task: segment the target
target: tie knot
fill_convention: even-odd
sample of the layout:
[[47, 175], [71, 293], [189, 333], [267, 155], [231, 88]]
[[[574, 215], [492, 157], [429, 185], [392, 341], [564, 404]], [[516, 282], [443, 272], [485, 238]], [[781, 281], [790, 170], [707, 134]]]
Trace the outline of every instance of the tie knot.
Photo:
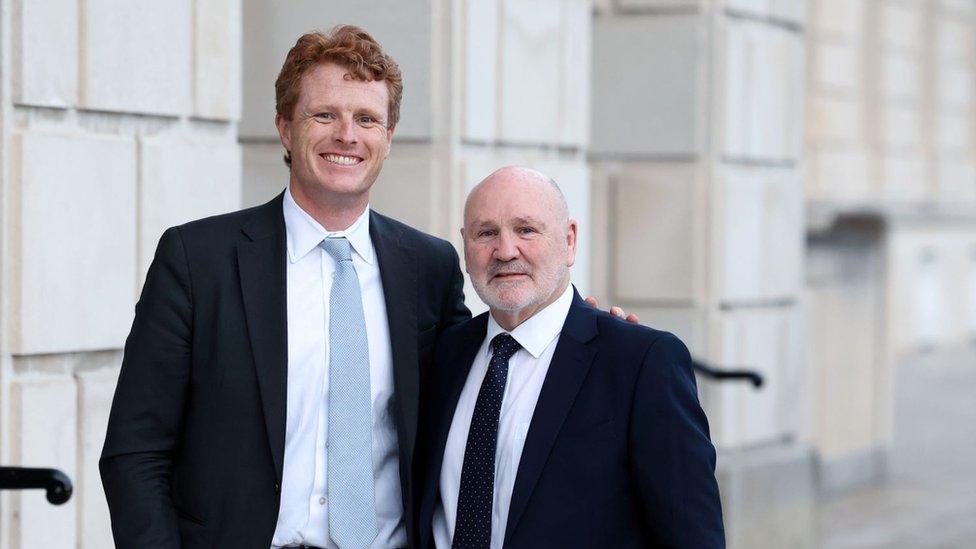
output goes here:
[[494, 352], [494, 356], [506, 361], [518, 351], [521, 347], [519, 343], [508, 333], [502, 333], [495, 336], [491, 343]]
[[338, 262], [351, 260], [351, 247], [349, 241], [344, 237], [327, 237], [318, 245], [324, 250], [338, 263]]

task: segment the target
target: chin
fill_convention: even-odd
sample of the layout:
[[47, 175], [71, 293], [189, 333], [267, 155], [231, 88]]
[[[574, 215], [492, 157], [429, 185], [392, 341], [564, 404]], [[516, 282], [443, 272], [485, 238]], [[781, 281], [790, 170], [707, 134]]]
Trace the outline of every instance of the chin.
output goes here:
[[535, 300], [535, 296], [529, 295], [523, 295], [519, 293], [507, 292], [494, 292], [481, 298], [493, 309], [509, 312], [516, 312], [524, 309], [530, 306]]

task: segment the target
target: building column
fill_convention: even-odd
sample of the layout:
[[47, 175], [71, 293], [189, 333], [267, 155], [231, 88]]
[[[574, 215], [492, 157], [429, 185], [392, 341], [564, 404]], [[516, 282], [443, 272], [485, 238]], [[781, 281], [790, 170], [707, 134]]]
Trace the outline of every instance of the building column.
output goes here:
[[804, 209], [800, 172], [803, 96], [805, 2], [747, 1], [645, 1], [601, 2], [594, 21], [593, 88], [591, 116], [595, 203], [605, 209], [593, 217], [606, 223], [596, 229], [609, 248], [594, 255], [594, 278], [607, 301], [637, 312], [646, 324], [675, 332], [688, 344], [693, 356], [717, 367], [756, 369], [767, 381], [760, 391], [744, 383], [699, 379], [699, 391], [719, 454], [719, 475], [730, 547], [801, 546], [808, 542], [812, 524], [812, 456], [802, 441], [803, 390], [801, 270], [804, 245]]
[[61, 468], [74, 482], [75, 494], [65, 506], [51, 506], [41, 490], [0, 492], [0, 544], [4, 547], [107, 547], [112, 545], [108, 512], [97, 468], [124, 341], [132, 320], [134, 305], [158, 239], [165, 227], [240, 207], [240, 153], [236, 137], [240, 98], [240, 4], [235, 0], [114, 1], [103, 0], [38, 2], [13, 0], [2, 2], [0, 36], [0, 121], [2, 176], [2, 250], [0, 264], [0, 465]]

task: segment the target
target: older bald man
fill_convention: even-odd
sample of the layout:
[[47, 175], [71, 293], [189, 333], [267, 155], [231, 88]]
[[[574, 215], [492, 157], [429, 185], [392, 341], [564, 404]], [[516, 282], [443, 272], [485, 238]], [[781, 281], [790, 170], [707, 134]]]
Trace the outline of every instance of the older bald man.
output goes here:
[[434, 364], [422, 395], [421, 447], [427, 466], [420, 479], [420, 548], [675, 547], [702, 549], [725, 547], [718, 487], [714, 474], [715, 453], [700, 403], [687, 349], [674, 335], [629, 323], [586, 305], [570, 283], [570, 269], [576, 256], [577, 226], [556, 183], [537, 171], [509, 166], [493, 173], [470, 192], [465, 208], [463, 234], [466, 269], [478, 294], [491, 311], [447, 330], [438, 342]]

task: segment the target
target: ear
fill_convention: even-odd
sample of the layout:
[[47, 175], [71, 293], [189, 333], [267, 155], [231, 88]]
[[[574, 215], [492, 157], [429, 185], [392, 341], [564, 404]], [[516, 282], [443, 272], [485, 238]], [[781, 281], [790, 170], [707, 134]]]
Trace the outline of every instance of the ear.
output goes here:
[[566, 236], [567, 250], [567, 267], [572, 267], [575, 263], [575, 259], [577, 240], [578, 225], [576, 219], [569, 219]]
[[279, 134], [280, 142], [286, 151], [291, 151], [291, 142], [290, 129], [291, 121], [284, 118], [281, 114], [277, 114], [275, 118], [275, 124]]
[[391, 127], [386, 129], [387, 139], [387, 150], [385, 156], [384, 154], [384, 159], [388, 157], [390, 153], [392, 146], [392, 139], [395, 131], [395, 127]]

